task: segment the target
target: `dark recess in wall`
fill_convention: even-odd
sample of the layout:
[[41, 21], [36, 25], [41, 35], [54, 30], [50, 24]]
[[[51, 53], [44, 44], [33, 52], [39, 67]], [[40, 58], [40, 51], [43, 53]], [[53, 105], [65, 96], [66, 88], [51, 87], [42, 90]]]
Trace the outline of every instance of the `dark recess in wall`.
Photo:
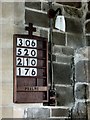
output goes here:
[[89, 11], [86, 15], [86, 20], [89, 19], [90, 19], [90, 13]]
[[88, 3], [88, 9], [90, 12], [90, 0]]

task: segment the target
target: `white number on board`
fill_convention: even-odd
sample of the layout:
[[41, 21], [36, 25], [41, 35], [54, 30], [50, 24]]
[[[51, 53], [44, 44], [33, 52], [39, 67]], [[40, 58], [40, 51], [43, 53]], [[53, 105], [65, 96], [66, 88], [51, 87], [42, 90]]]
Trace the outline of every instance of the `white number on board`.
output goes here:
[[17, 46], [24, 46], [24, 39], [22, 38], [17, 38]]
[[29, 68], [17, 67], [17, 76], [37, 76], [37, 68]]
[[37, 69], [35, 68], [30, 68], [30, 76], [37, 76]]
[[16, 55], [20, 56], [24, 56], [37, 57], [37, 49], [33, 49], [21, 48], [17, 48], [16, 53]]
[[37, 50], [35, 49], [30, 49], [30, 56], [33, 57], [37, 57]]
[[37, 59], [31, 58], [24, 58], [24, 66], [37, 66]]
[[22, 46], [33, 47], [33, 48], [37, 47], [37, 41], [33, 39], [27, 39], [21, 38], [17, 38], [17, 46]]
[[24, 58], [18, 57], [16, 59], [16, 65], [19, 66], [23, 66], [23, 59]]
[[33, 66], [37, 66], [37, 59], [32, 58], [31, 57], [29, 62], [31, 63], [28, 65]]
[[17, 48], [16, 53], [18, 56], [23, 56], [23, 48]]

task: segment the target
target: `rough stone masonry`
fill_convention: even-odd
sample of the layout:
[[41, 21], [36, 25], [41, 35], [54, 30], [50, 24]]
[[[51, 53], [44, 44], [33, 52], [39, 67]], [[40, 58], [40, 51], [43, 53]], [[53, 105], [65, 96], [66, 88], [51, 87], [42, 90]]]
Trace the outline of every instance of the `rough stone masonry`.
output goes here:
[[[53, 8], [55, 11], [58, 7], [62, 10], [62, 14], [65, 16], [66, 26], [66, 33], [56, 30], [53, 25], [53, 29], [54, 27], [53, 34], [53, 41], [54, 45], [53, 50], [53, 64], [54, 72], [53, 72], [55, 87], [56, 87], [57, 101], [57, 107], [53, 108], [49, 107], [51, 111], [51, 116], [46, 116], [49, 117], [56, 117], [60, 119], [59, 117], [63, 117], [70, 118], [68, 117], [77, 118], [87, 119], [88, 113], [87, 98], [88, 100], [89, 94], [89, 87], [88, 74], [89, 70], [88, 66], [89, 66], [88, 52], [89, 48], [87, 44], [86, 36], [86, 28], [85, 24], [86, 20], [86, 15], [89, 10], [87, 8], [89, 3], [77, 3], [78, 6], [72, 6], [69, 2], [68, 4], [56, 2], [54, 2], [53, 4]], [[25, 21], [27, 25], [31, 21], [37, 28], [40, 32], [40, 35], [44, 37], [48, 37], [49, 35], [49, 25], [47, 13], [49, 6], [47, 2], [40, 3], [42, 2], [34, 3], [26, 2], [25, 5]], [[74, 56], [74, 65], [75, 69], [72, 69], [72, 59]], [[30, 109], [29, 107], [28, 114], [31, 113], [30, 110], [32, 111], [31, 107]], [[83, 54], [87, 54], [87, 57], [84, 58]], [[73, 77], [73, 72], [75, 73], [74, 76], [74, 80]], [[50, 76], [49, 79], [49, 84], [51, 84], [50, 81]], [[48, 73], [50, 73], [50, 69], [49, 68]], [[37, 19], [41, 17], [42, 15], [41, 19]]]

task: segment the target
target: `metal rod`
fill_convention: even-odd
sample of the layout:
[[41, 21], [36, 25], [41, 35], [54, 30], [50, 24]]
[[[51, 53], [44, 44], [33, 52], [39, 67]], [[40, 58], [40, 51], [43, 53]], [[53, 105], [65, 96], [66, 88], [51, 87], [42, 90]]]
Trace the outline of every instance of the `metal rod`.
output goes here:
[[73, 105], [71, 109], [71, 120], [73, 119], [73, 110], [75, 103], [75, 67], [74, 56], [72, 56], [71, 62], [72, 74], [72, 82], [73, 92], [73, 96], [74, 100]]
[[[51, 89], [53, 89], [53, 85], [54, 87], [53, 82], [53, 59], [52, 55], [53, 51], [53, 19], [51, 18], [49, 18], [49, 29], [50, 27], [49, 31], [49, 35], [50, 49], [50, 71], [51, 85]], [[49, 2], [49, 9], [53, 8], [52, 7], [52, 2]]]
[[87, 97], [87, 86], [85, 84], [85, 98], [86, 110], [86, 120], [88, 120], [88, 110]]

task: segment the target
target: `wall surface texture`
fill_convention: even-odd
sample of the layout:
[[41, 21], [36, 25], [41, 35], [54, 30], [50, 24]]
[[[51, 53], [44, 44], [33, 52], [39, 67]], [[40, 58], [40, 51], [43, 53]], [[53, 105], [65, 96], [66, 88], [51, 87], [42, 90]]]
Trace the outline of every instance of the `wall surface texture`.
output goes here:
[[[90, 56], [89, 58], [90, 50], [90, 2], [82, 2], [76, 3], [68, 2], [70, 3], [53, 2], [52, 6], [55, 11], [59, 7], [63, 13], [61, 14], [65, 16], [66, 28], [66, 32], [64, 32], [57, 30], [53, 25], [53, 44], [54, 42], [53, 49], [53, 74], [56, 92], [56, 106], [48, 106], [47, 104], [43, 105], [43, 103], [27, 104], [17, 104], [13, 103], [13, 34], [28, 34], [25, 30], [25, 26], [29, 23], [33, 23], [34, 27], [36, 27], [36, 32], [33, 34], [38, 36], [45, 37], [48, 39], [48, 45], [50, 45], [49, 36], [49, 19], [47, 15], [47, 10], [48, 12], [49, 6], [47, 0], [41, 0], [43, 1], [33, 2], [29, 1], [23, 2], [0, 2], [0, 38], [0, 57], [1, 55], [0, 64], [0, 100], [0, 118], [30, 118], [30, 120], [35, 119], [35, 120], [39, 120], [43, 119], [48, 120], [48, 119], [53, 120], [57, 119], [60, 120], [64, 120], [70, 118], [85, 118], [85, 120], [90, 120]], [[48, 76], [49, 86], [51, 85], [50, 74], [50, 59], [48, 59]]]

